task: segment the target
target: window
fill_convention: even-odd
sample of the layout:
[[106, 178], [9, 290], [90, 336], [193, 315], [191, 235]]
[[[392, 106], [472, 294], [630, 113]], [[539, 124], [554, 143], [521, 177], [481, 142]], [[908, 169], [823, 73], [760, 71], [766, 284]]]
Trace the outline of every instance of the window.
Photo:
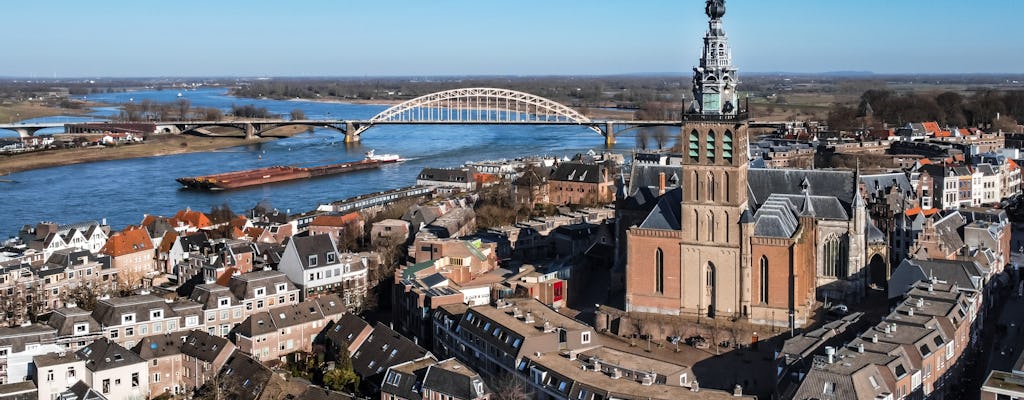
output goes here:
[[216, 312], [208, 312], [207, 315], [207, 321], [210, 322], [215, 321], [216, 319]]
[[230, 306], [230, 301], [228, 297], [220, 297], [218, 300], [218, 307], [226, 307]]
[[53, 382], [54, 380], [54, 373], [52, 369], [48, 370], [47, 371], [47, 376], [46, 380], [49, 382]]
[[308, 258], [308, 266], [312, 267], [313, 266], [317, 266], [318, 264], [318, 259], [317, 255], [309, 255]]
[[134, 323], [135, 319], [135, 314], [133, 313], [128, 313], [126, 314], [122, 314], [122, 324]]
[[655, 268], [655, 292], [659, 294], [664, 294], [664, 251], [659, 247], [656, 251]]
[[109, 336], [111, 339], [115, 339], [119, 337], [119, 333], [117, 329], [114, 329], [109, 331]]
[[163, 318], [163, 314], [162, 311], [164, 310], [151, 310], [150, 313], [150, 319], [159, 319]]
[[824, 262], [823, 271], [823, 275], [831, 277], [842, 278], [846, 278], [846, 250], [838, 235], [834, 234], [825, 239], [823, 247], [823, 258]]
[[67, 370], [66, 375], [69, 381], [73, 381], [72, 378], [75, 378], [77, 374], [75, 368], [73, 367], [68, 367]]
[[708, 132], [706, 138], [706, 147], [705, 145], [706, 153], [706, 157], [708, 162], [715, 162], [715, 152], [716, 144], [715, 146], [716, 136], [715, 132], [712, 130]]
[[286, 284], [282, 284], [277, 284], [276, 289], [277, 293], [281, 293], [286, 291]]
[[88, 323], [78, 323], [74, 325], [74, 333], [75, 335], [88, 334]]
[[139, 387], [140, 382], [139, 381], [139, 374], [138, 372], [134, 372], [131, 376], [131, 386], [134, 387]]
[[160, 382], [160, 374], [158, 373], [154, 373], [152, 382], [156, 383]]
[[139, 327], [141, 337], [142, 336], [146, 336], [148, 333], [148, 325], [140, 325]]
[[266, 288], [264, 287], [259, 287], [255, 288], [255, 296], [260, 297], [262, 297], [266, 295]]
[[337, 255], [333, 252], [329, 252], [331, 253], [327, 253], [327, 262], [330, 264], [337, 262]]
[[760, 279], [761, 277], [760, 286], [760, 301], [763, 305], [768, 303], [769, 280], [768, 261], [767, 257], [762, 255], [760, 262]]
[[188, 327], [198, 325], [198, 320], [199, 320], [198, 316], [187, 316], [185, 319], [185, 325]]
[[102, 393], [105, 394], [109, 394], [110, 392], [110, 379], [103, 379], [102, 384]]
[[586, 344], [590, 343], [591, 339], [591, 333], [590, 331], [586, 331], [581, 333], [581, 342], [582, 344]]
[[691, 162], [695, 162], [699, 161], [699, 135], [697, 131], [693, 130], [689, 135], [689, 140], [688, 153]]

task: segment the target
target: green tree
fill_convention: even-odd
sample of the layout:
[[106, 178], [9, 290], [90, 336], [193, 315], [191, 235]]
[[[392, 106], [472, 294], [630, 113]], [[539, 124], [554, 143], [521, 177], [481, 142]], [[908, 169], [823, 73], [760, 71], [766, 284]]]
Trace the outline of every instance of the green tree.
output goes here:
[[349, 354], [346, 347], [342, 346], [335, 365], [335, 368], [324, 373], [323, 380], [324, 384], [333, 390], [342, 391], [356, 392], [359, 386], [360, 380], [359, 376], [354, 371]]

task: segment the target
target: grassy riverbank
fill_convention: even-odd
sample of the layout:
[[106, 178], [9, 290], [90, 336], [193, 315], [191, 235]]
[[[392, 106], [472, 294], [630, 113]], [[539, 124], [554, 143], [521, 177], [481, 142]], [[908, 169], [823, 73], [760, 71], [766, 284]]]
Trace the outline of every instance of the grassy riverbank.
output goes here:
[[[211, 151], [250, 144], [268, 142], [277, 138], [258, 138], [249, 140], [238, 137], [204, 137], [188, 135], [166, 135], [152, 137], [142, 144], [126, 145], [114, 147], [104, 147], [63, 149], [12, 155], [0, 156], [0, 175], [36, 169], [93, 162], [200, 152]], [[279, 136], [289, 136], [304, 131], [304, 127], [292, 127], [297, 129], [286, 130], [287, 127], [278, 129], [274, 133]]]
[[22, 103], [0, 105], [0, 122], [5, 124], [29, 119], [53, 116], [70, 115], [84, 115], [92, 112], [91, 105], [73, 109], [47, 106], [39, 103], [21, 102]]

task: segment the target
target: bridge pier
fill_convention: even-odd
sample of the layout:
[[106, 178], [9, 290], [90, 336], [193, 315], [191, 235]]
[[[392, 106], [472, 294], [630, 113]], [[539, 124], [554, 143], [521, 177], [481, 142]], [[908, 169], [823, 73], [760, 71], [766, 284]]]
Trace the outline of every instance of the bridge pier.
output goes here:
[[10, 128], [18, 133], [18, 134], [21, 139], [25, 139], [33, 136], [35, 133], [44, 128], [34, 127], [19, 127], [15, 128]]
[[251, 123], [245, 123], [244, 126], [245, 138], [246, 140], [250, 140], [255, 139], [257, 135], [257, 131], [255, 125]]
[[605, 128], [604, 133], [606, 141], [606, 146], [611, 146], [616, 143], [616, 139], [614, 129], [614, 124], [610, 121], [605, 123]]
[[350, 121], [345, 121], [345, 143], [356, 143], [360, 141], [360, 131], [359, 126]]

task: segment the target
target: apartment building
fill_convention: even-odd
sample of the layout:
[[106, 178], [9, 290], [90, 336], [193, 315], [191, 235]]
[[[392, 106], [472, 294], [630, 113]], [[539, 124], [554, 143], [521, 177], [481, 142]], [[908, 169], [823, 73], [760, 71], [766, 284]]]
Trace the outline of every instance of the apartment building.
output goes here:
[[317, 335], [333, 322], [338, 320], [348, 311], [340, 295], [328, 294], [316, 298], [312, 298], [297, 304], [281, 306], [265, 311], [252, 314], [232, 330], [235, 335], [235, 343], [240, 351], [249, 354], [255, 359], [263, 362], [282, 358], [288, 354], [298, 351], [311, 352]]

